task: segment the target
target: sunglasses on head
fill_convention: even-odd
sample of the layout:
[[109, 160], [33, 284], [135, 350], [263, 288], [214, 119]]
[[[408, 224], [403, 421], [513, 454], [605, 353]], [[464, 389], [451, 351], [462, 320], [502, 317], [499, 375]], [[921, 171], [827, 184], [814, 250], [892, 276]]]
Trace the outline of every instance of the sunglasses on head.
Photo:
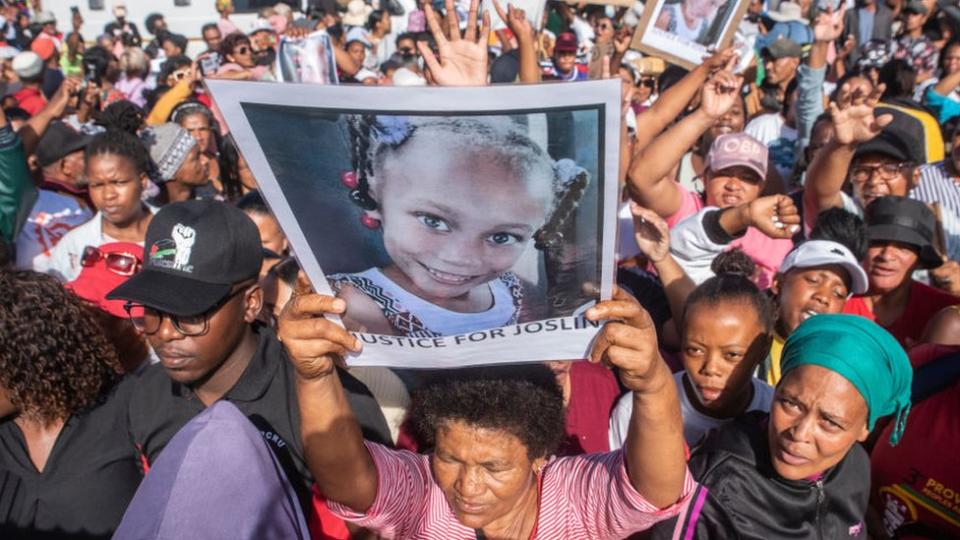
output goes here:
[[111, 253], [105, 253], [94, 246], [85, 247], [81, 257], [81, 266], [86, 267], [91, 267], [102, 261], [105, 263], [106, 268], [116, 274], [123, 276], [130, 276], [136, 273], [139, 268], [140, 263], [136, 256], [132, 254], [123, 252]]

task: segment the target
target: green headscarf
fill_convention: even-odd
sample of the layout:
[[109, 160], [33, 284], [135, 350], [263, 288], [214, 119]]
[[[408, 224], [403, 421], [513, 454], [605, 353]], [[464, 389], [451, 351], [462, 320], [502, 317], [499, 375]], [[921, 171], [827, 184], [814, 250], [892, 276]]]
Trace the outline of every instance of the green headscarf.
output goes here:
[[861, 316], [841, 314], [821, 314], [806, 320], [790, 335], [784, 346], [781, 359], [782, 378], [792, 370], [803, 365], [817, 365], [838, 373], [848, 380], [862, 395], [868, 407], [868, 429], [872, 430], [878, 418], [896, 413], [895, 423], [890, 439], [890, 445], [896, 445], [901, 438], [910, 408], [913, 370], [906, 354], [895, 338], [880, 326]]

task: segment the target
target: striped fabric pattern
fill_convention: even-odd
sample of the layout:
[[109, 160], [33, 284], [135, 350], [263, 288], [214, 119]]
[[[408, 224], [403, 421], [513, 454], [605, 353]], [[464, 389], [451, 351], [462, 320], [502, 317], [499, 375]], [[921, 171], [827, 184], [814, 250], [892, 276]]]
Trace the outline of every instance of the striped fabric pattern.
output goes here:
[[[681, 500], [666, 509], [658, 510], [634, 489], [626, 473], [622, 451], [556, 458], [543, 471], [537, 539], [582, 539], [586, 540], [619, 539], [649, 527], [658, 521], [677, 515], [687, 502], [696, 485], [688, 470], [684, 483]], [[358, 514], [341, 505], [329, 502], [330, 511], [344, 519], [373, 530], [388, 538], [454, 540], [474, 540], [477, 532], [459, 523], [438, 485], [433, 481], [428, 456], [405, 451], [395, 451], [370, 442], [365, 442], [378, 470], [378, 494], [367, 514]]]
[[910, 197], [928, 204], [939, 203], [941, 210], [943, 227], [947, 250], [947, 255], [951, 260], [960, 261], [960, 186], [947, 169], [945, 161], [941, 161], [920, 166], [920, 182], [910, 193]]

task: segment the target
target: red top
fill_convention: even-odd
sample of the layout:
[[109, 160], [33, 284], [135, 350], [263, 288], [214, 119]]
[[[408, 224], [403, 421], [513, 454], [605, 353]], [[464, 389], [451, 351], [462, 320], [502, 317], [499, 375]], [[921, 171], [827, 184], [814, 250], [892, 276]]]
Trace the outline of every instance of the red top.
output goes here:
[[17, 102], [17, 106], [23, 109], [32, 116], [35, 115], [43, 109], [46, 104], [46, 100], [37, 88], [26, 87], [11, 95]]
[[[914, 281], [911, 287], [907, 305], [902, 315], [891, 325], [885, 328], [907, 349], [919, 341], [928, 322], [938, 311], [946, 307], [960, 303], [960, 298], [918, 282]], [[876, 320], [872, 312], [861, 297], [852, 297], [846, 303], [843, 313], [866, 316], [871, 320]]]
[[574, 455], [586, 453], [606, 452], [610, 450], [608, 433], [610, 413], [620, 394], [620, 389], [612, 372], [603, 366], [583, 361], [573, 362], [569, 375], [571, 380], [571, 393], [566, 412], [565, 438], [556, 455]]
[[[872, 453], [871, 505], [883, 519], [883, 526], [888, 535], [904, 540], [928, 538], [960, 538], [960, 463], [956, 451], [960, 446], [960, 381], [917, 404], [910, 412], [905, 433], [897, 447], [891, 447], [888, 441], [892, 426], [888, 426], [881, 435]], [[916, 368], [945, 355], [960, 352], [960, 348], [926, 344], [914, 348], [910, 353], [911, 364]]]
[[[535, 534], [542, 539], [569, 539], [614, 540], [648, 528], [654, 523], [677, 515], [687, 502], [696, 484], [690, 474], [686, 473], [680, 500], [668, 508], [658, 509], [634, 489], [626, 472], [622, 452], [617, 452], [558, 458], [548, 463], [542, 472]], [[378, 485], [376, 498], [365, 514], [359, 514], [340, 504], [329, 501], [328, 506], [335, 515], [390, 538], [410, 538], [456, 540], [475, 540], [477, 531], [466, 527], [458, 521], [443, 492], [433, 478], [429, 456], [394, 450], [367, 441], [366, 446], [377, 468]]]

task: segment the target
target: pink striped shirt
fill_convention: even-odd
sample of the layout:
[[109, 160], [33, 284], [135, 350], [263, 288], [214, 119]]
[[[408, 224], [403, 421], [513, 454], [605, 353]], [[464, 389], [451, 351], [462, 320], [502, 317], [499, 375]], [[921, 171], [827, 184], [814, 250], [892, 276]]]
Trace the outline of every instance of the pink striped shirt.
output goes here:
[[[549, 463], [543, 471], [537, 534], [539, 539], [620, 539], [647, 528], [659, 521], [677, 515], [695, 486], [692, 476], [687, 472], [680, 502], [660, 511], [634, 489], [626, 472], [621, 451], [558, 458]], [[477, 533], [459, 522], [432, 476], [428, 456], [405, 451], [391, 450], [371, 442], [365, 442], [378, 470], [378, 492], [373, 504], [365, 514], [360, 514], [332, 501], [328, 502], [330, 510], [339, 517], [375, 531], [388, 538], [403, 538], [457, 540], [473, 540]]]

